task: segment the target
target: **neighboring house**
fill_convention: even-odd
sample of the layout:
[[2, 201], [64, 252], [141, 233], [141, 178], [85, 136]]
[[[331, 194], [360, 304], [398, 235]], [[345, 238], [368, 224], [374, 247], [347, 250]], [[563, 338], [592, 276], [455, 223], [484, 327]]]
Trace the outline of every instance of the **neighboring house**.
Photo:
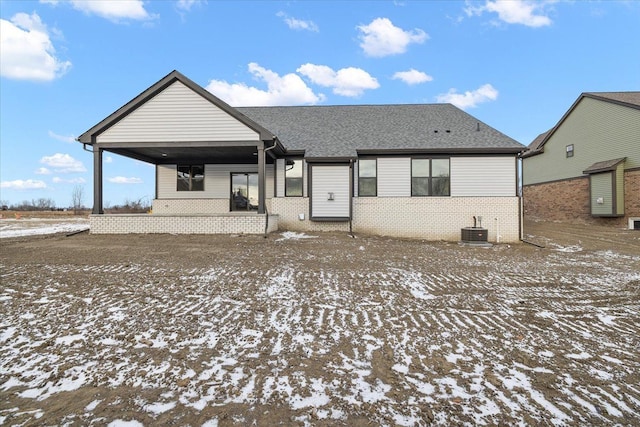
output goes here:
[[640, 92], [599, 92], [595, 93], [583, 93], [554, 127], [536, 138], [523, 155], [523, 189], [525, 217], [558, 221], [583, 221], [640, 229]]
[[[94, 173], [94, 208], [90, 220], [92, 233], [261, 233], [283, 229], [301, 231], [348, 231], [413, 238], [460, 240], [461, 228], [474, 225], [474, 217], [481, 217], [490, 241], [514, 242], [520, 239], [520, 199], [517, 194], [517, 158], [524, 146], [450, 104], [270, 107], [233, 108], [175, 70], [77, 138], [93, 153]], [[104, 150], [150, 163], [156, 166], [156, 190], [151, 215], [105, 215], [102, 204], [102, 155]]]

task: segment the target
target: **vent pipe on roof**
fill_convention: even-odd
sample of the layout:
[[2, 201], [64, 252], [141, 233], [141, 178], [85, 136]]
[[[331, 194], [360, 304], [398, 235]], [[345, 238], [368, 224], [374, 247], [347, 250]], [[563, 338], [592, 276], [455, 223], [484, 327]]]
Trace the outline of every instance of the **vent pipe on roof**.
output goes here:
[[481, 123], [477, 122], [477, 126], [476, 131], [480, 131], [480, 124]]

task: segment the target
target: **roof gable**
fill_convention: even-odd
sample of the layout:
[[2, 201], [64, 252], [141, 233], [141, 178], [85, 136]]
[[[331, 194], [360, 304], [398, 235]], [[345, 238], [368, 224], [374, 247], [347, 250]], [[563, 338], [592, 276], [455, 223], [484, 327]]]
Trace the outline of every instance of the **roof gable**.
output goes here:
[[579, 105], [584, 98], [589, 98], [604, 102], [612, 103], [626, 107], [636, 109], [640, 109], [640, 92], [628, 91], [630, 92], [583, 92], [553, 128], [535, 138], [529, 146], [527, 152], [523, 153], [523, 157], [528, 157], [539, 154], [544, 153], [544, 146], [563, 123]]
[[[231, 127], [236, 126], [236, 131], [242, 133], [242, 126], [256, 133], [261, 140], [271, 140], [275, 137], [272, 132], [243, 115], [236, 110], [177, 71], [173, 71], [106, 118], [81, 135], [77, 140], [83, 143], [92, 143], [101, 138], [105, 140], [116, 137], [120, 130], [137, 121], [148, 119], [157, 120], [157, 134], [161, 134], [163, 129], [170, 129], [180, 123], [189, 126], [201, 126], [216, 116], [219, 120], [224, 117], [235, 119], [235, 124], [231, 122]], [[179, 93], [182, 97], [182, 101], [186, 100], [192, 104], [199, 104], [200, 110], [200, 115], [188, 116], [194, 111], [186, 109], [174, 108], [170, 111], [162, 111], [162, 101]]]

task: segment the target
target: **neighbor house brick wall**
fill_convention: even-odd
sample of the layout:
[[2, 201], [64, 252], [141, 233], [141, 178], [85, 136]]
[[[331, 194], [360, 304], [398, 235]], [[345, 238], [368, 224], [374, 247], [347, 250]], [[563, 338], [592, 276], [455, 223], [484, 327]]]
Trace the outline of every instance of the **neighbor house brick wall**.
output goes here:
[[[89, 220], [91, 234], [131, 234], [135, 233], [150, 234], [160, 233], [177, 234], [261, 234], [265, 232], [266, 215], [251, 214], [234, 214], [211, 216], [202, 215], [182, 216], [150, 214], [90, 215]], [[268, 232], [278, 231], [278, 215], [268, 215]]]
[[625, 220], [623, 225], [628, 224], [628, 218], [640, 218], [640, 170], [634, 170], [632, 171], [625, 171]]
[[565, 221], [572, 220], [586, 221], [591, 220], [589, 200], [589, 181], [588, 177], [581, 177], [572, 179], [524, 186], [523, 190], [524, 208], [524, 214], [525, 218], [536, 220]]
[[524, 205], [524, 215], [526, 219], [557, 221], [575, 221], [620, 227], [627, 227], [629, 217], [640, 217], [640, 170], [625, 171], [625, 215], [621, 218], [604, 218], [592, 217], [590, 213], [589, 177], [582, 177], [554, 182], [529, 185], [523, 187]]
[[[353, 215], [352, 226], [354, 232], [378, 235], [435, 240], [459, 241], [461, 236], [461, 228], [473, 226], [473, 216], [483, 216], [482, 226], [488, 229], [489, 241], [518, 242], [520, 237], [519, 202], [518, 197], [412, 197], [359, 197], [353, 199]], [[274, 198], [272, 201], [274, 209], [280, 216], [279, 229], [310, 232], [317, 231], [349, 231], [349, 222], [318, 222], [309, 220], [309, 198]], [[304, 214], [304, 220], [299, 220], [299, 214]]]

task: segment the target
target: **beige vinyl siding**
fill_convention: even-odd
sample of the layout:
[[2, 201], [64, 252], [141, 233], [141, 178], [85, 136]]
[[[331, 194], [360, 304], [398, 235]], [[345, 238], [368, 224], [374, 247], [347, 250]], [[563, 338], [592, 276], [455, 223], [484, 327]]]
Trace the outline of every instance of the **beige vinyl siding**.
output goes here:
[[353, 176], [353, 188], [352, 193], [354, 197], [358, 197], [359, 193], [359, 180], [358, 182], [359, 176], [359, 163], [360, 162], [356, 161], [352, 164], [353, 170], [352, 168]]
[[[612, 186], [613, 174], [609, 172], [605, 173], [594, 174], [590, 176], [591, 194], [591, 211], [593, 215], [612, 215]], [[603, 203], [598, 203], [598, 199], [602, 199]]]
[[[348, 218], [350, 211], [350, 197], [349, 186], [350, 182], [349, 177], [350, 169], [348, 165], [314, 165], [311, 172], [312, 176], [311, 213], [314, 218]], [[329, 193], [333, 193], [335, 200], [328, 200]]]
[[251, 141], [258, 140], [260, 135], [180, 82], [177, 81], [171, 85], [101, 134], [97, 138], [97, 142], [161, 142], [184, 141]]
[[[582, 171], [597, 162], [626, 157], [625, 169], [640, 168], [640, 110], [612, 103], [585, 97], [579, 103], [551, 137], [544, 146], [544, 153], [524, 159], [523, 180], [525, 185], [583, 176]], [[566, 145], [574, 144], [574, 156], [566, 158]]]
[[[276, 184], [277, 187], [276, 192], [276, 197], [285, 197], [285, 159], [276, 159], [276, 177], [277, 175]], [[304, 187], [304, 182], [303, 185]]]
[[377, 157], [377, 197], [411, 197], [411, 158], [381, 157]]
[[[204, 191], [193, 192], [187, 191], [177, 191], [177, 178], [176, 165], [158, 165], [157, 169], [158, 189], [158, 199], [221, 198], [230, 198], [230, 175], [232, 172], [243, 173], [258, 173], [258, 165], [219, 165], [207, 164], [205, 167], [205, 176]], [[265, 179], [266, 193], [266, 198], [273, 198], [274, 176], [273, 165], [266, 165], [266, 175]]]
[[506, 156], [484, 157], [475, 156], [477, 157], [450, 157], [451, 196], [467, 196], [512, 197], [516, 195], [516, 157]]
[[309, 197], [308, 184], [308, 176], [309, 170], [307, 162], [303, 160], [302, 168], [303, 172], [303, 197]]

